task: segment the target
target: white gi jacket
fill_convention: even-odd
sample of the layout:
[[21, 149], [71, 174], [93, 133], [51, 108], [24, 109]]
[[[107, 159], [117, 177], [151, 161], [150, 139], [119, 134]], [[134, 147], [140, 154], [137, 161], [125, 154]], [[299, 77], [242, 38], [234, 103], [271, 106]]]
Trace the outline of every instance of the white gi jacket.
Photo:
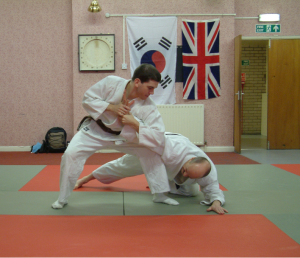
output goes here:
[[[100, 119], [108, 127], [115, 131], [121, 131], [120, 135], [111, 134], [102, 130], [98, 124], [93, 120], [88, 121], [82, 125], [81, 132], [87, 134], [91, 137], [100, 141], [105, 141], [107, 144], [99, 149], [107, 148], [119, 150], [119, 151], [138, 156], [152, 193], [157, 193], [166, 192], [170, 190], [165, 167], [161, 158], [164, 148], [164, 135], [165, 127], [161, 116], [156, 106], [149, 96], [145, 101], [139, 98], [134, 99], [134, 103], [131, 107], [131, 114], [137, 118], [140, 124], [138, 133], [129, 125], [123, 126], [117, 118], [119, 117], [113, 112], [105, 110], [109, 104], [119, 104], [122, 100], [125, 88], [129, 81], [116, 76], [109, 76], [100, 81], [87, 90], [84, 96], [82, 105], [85, 109], [95, 120]], [[150, 148], [156, 149], [154, 153]]]
[[217, 171], [215, 166], [208, 156], [199, 148], [195, 145], [189, 141], [189, 139], [181, 135], [170, 135], [173, 133], [166, 133], [165, 138], [165, 149], [163, 154], [162, 159], [166, 167], [168, 177], [170, 181], [174, 180], [175, 176], [177, 175], [181, 168], [186, 162], [192, 158], [197, 157], [204, 157], [210, 162], [211, 166], [211, 170], [209, 174], [205, 177], [198, 179], [187, 179], [182, 185], [189, 184], [198, 183], [200, 186], [200, 188], [204, 195], [204, 200], [199, 203], [209, 205], [215, 200], [219, 200], [223, 206], [225, 202], [223, 191], [219, 188], [219, 184], [217, 176]]
[[139, 134], [131, 127], [127, 125], [123, 126], [117, 118], [116, 114], [110, 111], [105, 111], [109, 104], [119, 104], [122, 100], [125, 88], [129, 81], [116, 76], [108, 76], [88, 89], [84, 95], [82, 103], [84, 108], [92, 117], [95, 120], [101, 119], [103, 123], [114, 131], [121, 131], [121, 135], [116, 135], [108, 133], [102, 130], [95, 121], [91, 121], [87, 126], [80, 129], [85, 133], [89, 134], [93, 137], [98, 139], [110, 141], [115, 141], [116, 145], [126, 141], [135, 143], [150, 148], [154, 148], [159, 155], [163, 153], [165, 127], [161, 116], [155, 104], [149, 96], [145, 101], [138, 98], [134, 100], [134, 103], [131, 107], [131, 113], [141, 121], [139, 129]]
[[[166, 133], [165, 136], [165, 149], [163, 153], [162, 158], [166, 168], [169, 181], [173, 181], [183, 165], [192, 158], [197, 157], [204, 157], [211, 163], [211, 171], [206, 177], [198, 179], [187, 179], [182, 185], [195, 184], [199, 184], [202, 192], [204, 193], [204, 200], [199, 203], [207, 205], [211, 204], [215, 200], [219, 200], [223, 206], [225, 202], [223, 191], [219, 188], [219, 184], [217, 176], [217, 171], [215, 166], [208, 156], [199, 148], [189, 141], [189, 139], [179, 134], [173, 135]], [[116, 160], [114, 160], [103, 165], [93, 172], [94, 177], [102, 183], [109, 184], [123, 178], [134, 176], [142, 174], [142, 168], [139, 159], [135, 156], [129, 155], [127, 154]]]

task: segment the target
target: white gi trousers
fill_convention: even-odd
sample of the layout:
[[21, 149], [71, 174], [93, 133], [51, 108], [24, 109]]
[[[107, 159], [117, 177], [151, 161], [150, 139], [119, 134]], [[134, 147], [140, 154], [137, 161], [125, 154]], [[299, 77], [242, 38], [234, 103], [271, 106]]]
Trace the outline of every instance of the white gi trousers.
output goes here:
[[[95, 178], [102, 183], [106, 184], [110, 184], [116, 181], [120, 180], [124, 178], [135, 176], [143, 174], [142, 166], [138, 157], [130, 155], [125, 155], [117, 159], [109, 162], [96, 169], [92, 173]], [[171, 190], [176, 191], [181, 195], [190, 196], [196, 196], [199, 192], [199, 185], [196, 183], [180, 185], [177, 191], [174, 181], [169, 181]]]
[[[170, 190], [166, 173], [159, 173], [166, 170], [160, 156], [154, 152], [144, 147], [137, 145], [138, 144], [126, 143], [116, 145], [114, 141], [103, 140], [95, 138], [90, 135], [85, 133], [81, 130], [76, 133], [62, 157], [61, 163], [60, 180], [60, 192], [58, 200], [61, 204], [67, 203], [67, 200], [73, 190], [77, 180], [82, 172], [87, 159], [98, 150], [107, 149], [114, 149], [121, 152], [137, 156], [140, 162], [139, 167], [142, 167], [145, 175], [149, 185], [152, 194], [167, 192]], [[125, 166], [121, 172], [121, 173], [126, 170], [126, 166]], [[150, 174], [149, 171], [153, 171]]]

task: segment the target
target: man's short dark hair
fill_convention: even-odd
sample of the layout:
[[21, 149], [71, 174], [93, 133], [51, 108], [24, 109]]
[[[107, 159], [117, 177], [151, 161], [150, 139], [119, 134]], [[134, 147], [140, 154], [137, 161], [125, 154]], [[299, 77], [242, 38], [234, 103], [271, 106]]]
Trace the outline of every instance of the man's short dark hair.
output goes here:
[[207, 170], [203, 177], [207, 176], [210, 172], [211, 170], [211, 165], [209, 161], [204, 157], [195, 157], [195, 158], [191, 160], [189, 164], [193, 164], [194, 163], [198, 164], [208, 162], [210, 166], [208, 172]]
[[143, 64], [141, 65], [135, 69], [132, 79], [133, 82], [136, 78], [140, 79], [141, 83], [147, 82], [151, 80], [153, 80], [157, 82], [160, 82], [161, 80], [161, 75], [158, 71], [153, 65], [149, 64]]

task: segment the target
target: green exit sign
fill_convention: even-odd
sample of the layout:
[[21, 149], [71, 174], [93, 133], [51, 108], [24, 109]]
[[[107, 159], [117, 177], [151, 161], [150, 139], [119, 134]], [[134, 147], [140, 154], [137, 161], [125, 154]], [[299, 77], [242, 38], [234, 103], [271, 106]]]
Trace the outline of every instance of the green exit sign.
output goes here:
[[262, 25], [258, 24], [260, 25], [256, 25], [256, 33], [280, 33], [281, 31], [281, 25], [279, 24], [266, 24]]
[[250, 64], [249, 60], [242, 60], [242, 66], [249, 66]]

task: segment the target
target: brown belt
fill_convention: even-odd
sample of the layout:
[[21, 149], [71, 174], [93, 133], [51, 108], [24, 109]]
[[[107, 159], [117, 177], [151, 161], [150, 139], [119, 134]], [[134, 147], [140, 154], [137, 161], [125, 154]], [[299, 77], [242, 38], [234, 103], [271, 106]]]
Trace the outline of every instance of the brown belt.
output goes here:
[[91, 116], [87, 116], [83, 118], [78, 127], [77, 130], [79, 130], [79, 127], [80, 129], [82, 123], [87, 119], [92, 119], [99, 125], [102, 130], [108, 133], [118, 135], [122, 132], [118, 131], [114, 131], [111, 129], [105, 126], [101, 120], [100, 119], [96, 120], [94, 120]]
[[122, 132], [120, 131], [114, 131], [104, 125], [102, 121], [99, 119], [95, 122], [101, 127], [101, 128], [103, 131], [113, 134], [118, 135]]

